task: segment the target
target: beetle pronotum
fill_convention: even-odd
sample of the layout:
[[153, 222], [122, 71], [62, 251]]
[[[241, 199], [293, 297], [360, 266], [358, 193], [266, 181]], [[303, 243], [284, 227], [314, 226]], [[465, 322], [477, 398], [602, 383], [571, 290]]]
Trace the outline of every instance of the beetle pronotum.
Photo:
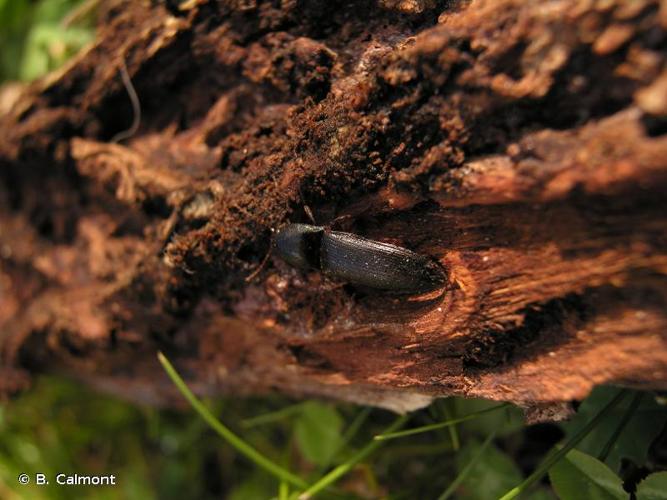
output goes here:
[[446, 280], [442, 267], [429, 257], [398, 246], [361, 237], [355, 234], [330, 230], [324, 227], [305, 224], [289, 224], [278, 233], [276, 239], [276, 248], [279, 255], [288, 263], [301, 269], [316, 269], [333, 278], [343, 280], [351, 284], [395, 293], [408, 294], [424, 293], [435, 290], [443, 286]]

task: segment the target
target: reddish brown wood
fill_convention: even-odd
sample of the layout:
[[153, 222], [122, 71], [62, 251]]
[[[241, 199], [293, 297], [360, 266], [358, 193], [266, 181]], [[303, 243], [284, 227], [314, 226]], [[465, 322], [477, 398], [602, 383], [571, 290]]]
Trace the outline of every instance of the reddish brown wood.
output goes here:
[[[96, 43], [62, 70], [26, 88], [0, 122], [0, 393], [24, 389], [32, 372], [67, 372], [103, 389], [145, 401], [162, 402], [175, 394], [156, 361], [156, 351], [164, 350], [199, 393], [256, 393], [270, 390], [351, 400], [402, 410], [417, 407], [440, 395], [481, 396], [537, 408], [584, 397], [595, 383], [614, 383], [654, 389], [667, 389], [667, 9], [665, 2], [503, 1], [441, 2], [280, 2], [222, 2], [194, 0], [171, 12], [160, 3], [122, 2], [104, 8]], [[272, 231], [288, 221], [306, 221], [303, 205], [311, 206], [319, 222], [436, 257], [449, 272], [446, 289], [421, 297], [400, 297], [359, 290], [290, 268], [272, 254], [253, 280], [247, 281], [269, 252]], [[142, 104], [139, 131], [119, 144], [109, 141], [133, 122], [132, 106], [120, 75], [124, 63]]]

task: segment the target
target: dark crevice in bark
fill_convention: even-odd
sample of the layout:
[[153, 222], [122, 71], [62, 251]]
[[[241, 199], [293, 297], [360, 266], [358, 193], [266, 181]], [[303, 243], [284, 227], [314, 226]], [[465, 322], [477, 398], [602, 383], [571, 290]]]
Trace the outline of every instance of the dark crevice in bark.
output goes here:
[[[574, 325], [585, 322], [587, 311], [584, 294], [570, 294], [564, 297], [551, 300], [543, 304], [532, 304], [517, 312], [524, 318], [521, 326], [516, 328], [507, 327], [486, 331], [475, 336], [464, 349], [463, 360], [463, 367], [468, 370], [495, 368], [513, 363], [516, 354], [530, 347], [531, 343], [539, 342], [540, 348], [551, 349], [557, 343], [566, 342], [568, 333], [564, 327], [566, 321]], [[543, 337], [549, 335], [548, 339]]]

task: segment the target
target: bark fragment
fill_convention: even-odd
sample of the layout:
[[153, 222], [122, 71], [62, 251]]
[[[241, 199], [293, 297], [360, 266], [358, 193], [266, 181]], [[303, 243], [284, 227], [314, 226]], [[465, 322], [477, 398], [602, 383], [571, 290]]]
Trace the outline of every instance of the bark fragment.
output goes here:
[[[664, 100], [667, 38], [664, 2], [497, 1], [443, 2], [237, 2], [198, 0], [171, 9], [160, 3], [119, 2], [107, 5], [95, 44], [60, 71], [30, 86], [0, 121], [0, 323], [1, 393], [23, 389], [29, 371], [66, 371], [109, 391], [158, 402], [174, 396], [155, 359], [156, 350], [166, 351], [198, 392], [252, 393], [270, 390], [345, 399], [404, 410], [425, 404], [431, 396], [455, 394], [505, 400], [537, 408], [584, 397], [594, 384], [610, 382], [655, 389], [667, 387], [667, 222], [664, 193], [667, 186], [667, 117]], [[448, 282], [442, 291], [418, 297], [397, 297], [330, 282], [319, 274], [294, 270], [272, 255], [253, 281], [245, 281], [269, 253], [272, 231], [287, 222], [307, 221], [302, 206], [311, 206], [319, 222], [435, 257], [447, 271]], [[139, 132], [119, 145], [108, 141], [133, 122], [132, 107], [119, 72], [124, 63], [142, 104]]]

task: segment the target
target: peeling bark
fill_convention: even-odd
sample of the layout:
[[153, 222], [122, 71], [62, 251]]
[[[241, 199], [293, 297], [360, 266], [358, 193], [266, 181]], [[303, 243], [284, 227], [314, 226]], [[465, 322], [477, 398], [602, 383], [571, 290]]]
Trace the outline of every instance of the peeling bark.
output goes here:
[[[652, 389], [667, 389], [667, 3], [654, 1], [516, 1], [244, 2], [193, 0], [172, 8], [171, 3], [116, 2], [101, 14], [97, 42], [62, 70], [28, 87], [0, 121], [0, 392], [11, 393], [28, 385], [30, 372], [67, 372], [103, 389], [145, 401], [164, 402], [175, 396], [154, 355], [164, 350], [198, 392], [247, 394], [275, 390], [300, 395], [318, 395], [404, 410], [424, 405], [435, 395], [464, 395], [511, 401], [554, 418], [553, 405], [584, 397], [595, 383], [613, 383]], [[421, 297], [392, 296], [337, 283], [317, 273], [294, 270], [273, 255], [258, 269], [271, 247], [272, 231], [288, 222], [306, 221], [306, 204], [320, 224], [399, 245], [437, 259], [448, 272], [446, 288]], [[120, 73], [124, 64], [140, 100], [142, 121], [136, 133], [118, 144], [110, 141], [136, 118]]]

